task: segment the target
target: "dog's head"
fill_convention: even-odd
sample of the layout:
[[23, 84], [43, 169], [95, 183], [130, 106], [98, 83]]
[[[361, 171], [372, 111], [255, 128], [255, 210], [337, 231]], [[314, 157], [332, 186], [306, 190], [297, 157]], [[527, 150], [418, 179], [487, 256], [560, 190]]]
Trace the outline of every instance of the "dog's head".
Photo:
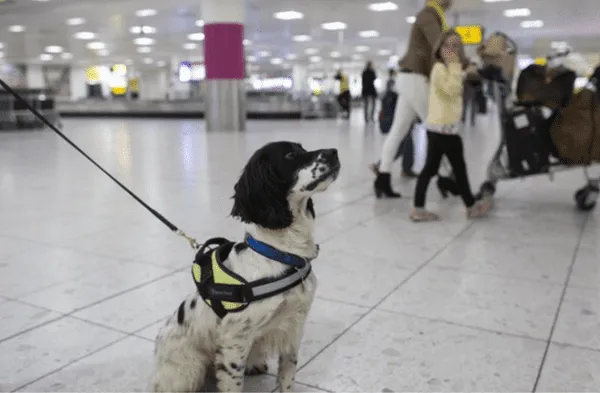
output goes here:
[[[244, 223], [252, 223], [268, 229], [283, 229], [289, 227], [294, 219], [294, 206], [289, 205], [309, 199], [314, 193], [324, 191], [336, 180], [340, 170], [340, 163], [336, 149], [325, 149], [307, 152], [300, 144], [289, 142], [274, 142], [266, 145], [255, 152], [246, 165], [234, 189], [234, 205], [230, 215], [240, 218]], [[311, 203], [308, 208], [312, 209]]]

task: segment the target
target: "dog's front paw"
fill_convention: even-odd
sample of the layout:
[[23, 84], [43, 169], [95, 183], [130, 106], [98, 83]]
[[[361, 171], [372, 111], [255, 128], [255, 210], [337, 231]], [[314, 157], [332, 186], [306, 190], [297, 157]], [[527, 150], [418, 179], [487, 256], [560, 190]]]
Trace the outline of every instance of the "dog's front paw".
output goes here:
[[265, 374], [268, 372], [268, 365], [265, 363], [262, 364], [254, 365], [247, 367], [245, 371], [245, 375], [249, 376], [253, 376]]

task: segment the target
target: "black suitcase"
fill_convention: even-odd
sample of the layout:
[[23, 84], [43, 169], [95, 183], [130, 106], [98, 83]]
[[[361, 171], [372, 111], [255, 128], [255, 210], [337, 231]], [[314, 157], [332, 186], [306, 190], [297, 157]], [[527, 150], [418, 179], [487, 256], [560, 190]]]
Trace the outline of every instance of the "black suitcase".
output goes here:
[[516, 177], [528, 175], [548, 172], [549, 168], [549, 159], [551, 148], [549, 145], [549, 122], [547, 114], [545, 114], [541, 107], [531, 106], [519, 106], [511, 109], [506, 112], [504, 118], [504, 127], [506, 134], [506, 141], [510, 171], [512, 177]]

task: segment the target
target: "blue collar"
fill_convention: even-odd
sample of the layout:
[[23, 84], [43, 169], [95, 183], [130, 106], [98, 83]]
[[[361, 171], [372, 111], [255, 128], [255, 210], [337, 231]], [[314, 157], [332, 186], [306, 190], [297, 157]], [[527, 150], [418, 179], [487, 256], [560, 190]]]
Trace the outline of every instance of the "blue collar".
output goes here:
[[[314, 258], [306, 258], [279, 250], [265, 243], [258, 241], [248, 234], [247, 234], [245, 240], [249, 247], [256, 252], [267, 258], [295, 268], [302, 268]], [[317, 250], [318, 252], [318, 245]]]

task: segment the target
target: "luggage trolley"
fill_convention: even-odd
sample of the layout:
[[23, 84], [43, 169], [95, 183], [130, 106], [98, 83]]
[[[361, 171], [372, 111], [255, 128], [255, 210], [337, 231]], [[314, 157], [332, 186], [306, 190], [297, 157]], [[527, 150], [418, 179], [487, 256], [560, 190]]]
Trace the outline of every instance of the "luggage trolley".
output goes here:
[[[600, 192], [600, 177], [592, 177], [588, 170], [591, 162], [584, 165], [570, 164], [560, 158], [551, 136], [550, 131], [553, 123], [559, 115], [560, 109], [567, 106], [573, 94], [576, 73], [563, 67], [561, 84], [568, 84], [569, 91], [564, 100], [553, 107], [542, 105], [538, 102], [527, 102], [511, 101], [511, 89], [506, 81], [485, 79], [491, 83], [491, 98], [496, 104], [498, 120], [501, 132], [501, 142], [487, 167], [487, 179], [482, 183], [478, 197], [495, 194], [497, 181], [507, 179], [514, 179], [543, 174], [548, 174], [552, 182], [554, 173], [564, 170], [582, 167], [586, 178], [587, 184], [575, 192], [574, 197], [578, 210], [589, 211], [595, 208]], [[541, 71], [541, 66], [545, 70], [545, 66], [531, 65], [522, 71], [517, 84], [517, 97], [523, 96], [524, 73]], [[600, 66], [585, 88], [600, 92]], [[569, 51], [545, 57], [548, 61], [567, 56]]]

